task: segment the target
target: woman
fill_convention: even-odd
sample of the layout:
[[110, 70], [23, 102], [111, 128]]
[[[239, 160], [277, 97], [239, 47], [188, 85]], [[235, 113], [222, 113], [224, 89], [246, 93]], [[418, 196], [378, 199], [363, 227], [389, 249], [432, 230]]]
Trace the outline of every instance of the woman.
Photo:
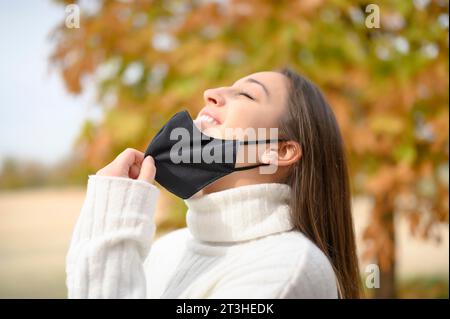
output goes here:
[[89, 178], [86, 198], [75, 228], [67, 259], [67, 284], [70, 298], [359, 298], [359, 275], [351, 213], [349, 182], [342, 139], [333, 112], [316, 86], [290, 69], [286, 68], [278, 71], [254, 73], [237, 81], [231, 86], [207, 90], [204, 94], [206, 105], [197, 118], [213, 137], [220, 138], [228, 128], [278, 128], [282, 138], [279, 142], [266, 144], [263, 152], [258, 152], [258, 163], [277, 166], [273, 174], [262, 174], [258, 168], [232, 172], [207, 185], [185, 201], [188, 208], [186, 217], [187, 227], [163, 236], [152, 244], [155, 227], [153, 216], [159, 191], [153, 184], [156, 172], [154, 159], [136, 150], [128, 149], [122, 153], [111, 163]]

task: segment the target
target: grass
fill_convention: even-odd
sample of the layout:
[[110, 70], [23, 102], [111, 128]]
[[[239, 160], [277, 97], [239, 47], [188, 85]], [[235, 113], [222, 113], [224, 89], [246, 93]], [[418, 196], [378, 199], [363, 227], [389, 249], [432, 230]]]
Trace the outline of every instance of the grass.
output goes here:
[[400, 281], [397, 288], [397, 293], [399, 298], [414, 299], [449, 299], [449, 283], [448, 278], [444, 278], [431, 276], [432, 277], [425, 277], [411, 278], [404, 280]]

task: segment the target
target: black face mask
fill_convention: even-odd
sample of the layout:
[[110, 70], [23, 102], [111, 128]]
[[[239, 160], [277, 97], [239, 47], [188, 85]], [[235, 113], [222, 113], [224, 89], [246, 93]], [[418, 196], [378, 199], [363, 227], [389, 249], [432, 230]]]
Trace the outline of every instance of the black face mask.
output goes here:
[[[256, 165], [241, 167], [235, 167], [238, 149], [240, 145], [259, 144], [277, 142], [283, 139], [273, 139], [258, 141], [245, 141], [218, 139], [203, 134], [196, 125], [187, 111], [183, 111], [174, 115], [157, 133], [146, 150], [145, 156], [151, 155], [155, 161], [156, 171], [155, 180], [170, 192], [183, 199], [187, 199], [211, 183], [224, 176], [236, 171], [246, 170], [261, 166], [271, 164], [261, 163]], [[189, 139], [177, 138], [182, 131], [189, 133]], [[178, 160], [173, 161], [174, 155]], [[208, 155], [206, 159], [204, 154]]]

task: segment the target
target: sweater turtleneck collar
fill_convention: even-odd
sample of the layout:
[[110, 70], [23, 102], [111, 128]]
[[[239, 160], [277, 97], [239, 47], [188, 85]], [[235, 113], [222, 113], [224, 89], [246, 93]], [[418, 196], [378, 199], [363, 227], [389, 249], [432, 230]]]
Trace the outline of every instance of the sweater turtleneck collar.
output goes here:
[[187, 226], [194, 238], [202, 241], [213, 242], [232, 242], [249, 240], [291, 230], [293, 226], [290, 220], [290, 209], [288, 203], [291, 193], [291, 187], [285, 184], [273, 183], [264, 183], [241, 186], [185, 200], [188, 209], [186, 217]]

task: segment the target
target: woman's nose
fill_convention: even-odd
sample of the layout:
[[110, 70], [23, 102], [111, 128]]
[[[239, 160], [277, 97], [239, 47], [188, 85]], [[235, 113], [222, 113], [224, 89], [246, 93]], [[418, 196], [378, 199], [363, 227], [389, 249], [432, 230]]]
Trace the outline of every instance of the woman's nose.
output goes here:
[[222, 106], [225, 104], [225, 100], [223, 96], [219, 91], [219, 89], [209, 89], [204, 92], [204, 98], [206, 105], [211, 104], [217, 106]]

